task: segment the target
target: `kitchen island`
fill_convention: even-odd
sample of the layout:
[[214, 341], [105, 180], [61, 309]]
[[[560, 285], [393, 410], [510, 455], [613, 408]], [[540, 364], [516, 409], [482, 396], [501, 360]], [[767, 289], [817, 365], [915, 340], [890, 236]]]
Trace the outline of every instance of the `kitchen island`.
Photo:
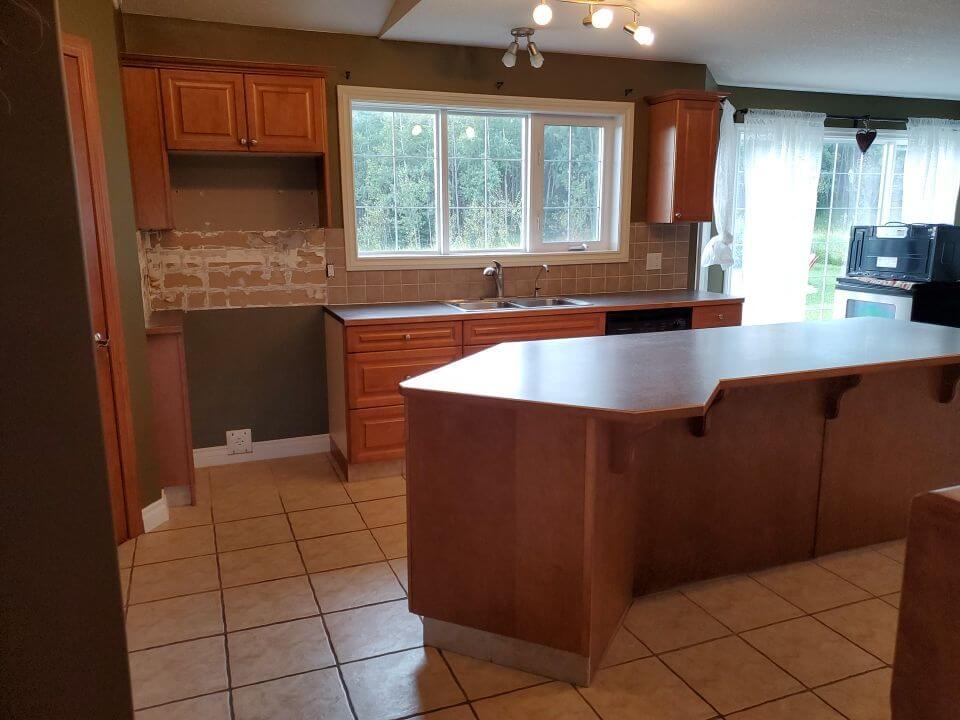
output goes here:
[[424, 617], [425, 643], [586, 686], [634, 596], [693, 581], [796, 561], [904, 536], [909, 500], [918, 492], [956, 483], [960, 459], [960, 329], [866, 318], [816, 323], [716, 328], [688, 332], [553, 340], [499, 345], [400, 384], [406, 403], [410, 610]]

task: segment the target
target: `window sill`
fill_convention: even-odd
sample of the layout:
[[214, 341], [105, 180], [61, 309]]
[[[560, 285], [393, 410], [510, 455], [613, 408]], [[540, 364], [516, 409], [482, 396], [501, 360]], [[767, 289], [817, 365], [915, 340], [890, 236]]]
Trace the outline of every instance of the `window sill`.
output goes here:
[[488, 265], [494, 261], [498, 261], [505, 267], [523, 267], [543, 264], [554, 265], [567, 265], [613, 263], [625, 262], [629, 260], [629, 247], [625, 246], [619, 250], [586, 252], [502, 254], [458, 256], [384, 257], [359, 257], [348, 255], [346, 261], [346, 270], [351, 271], [385, 270], [477, 268]]

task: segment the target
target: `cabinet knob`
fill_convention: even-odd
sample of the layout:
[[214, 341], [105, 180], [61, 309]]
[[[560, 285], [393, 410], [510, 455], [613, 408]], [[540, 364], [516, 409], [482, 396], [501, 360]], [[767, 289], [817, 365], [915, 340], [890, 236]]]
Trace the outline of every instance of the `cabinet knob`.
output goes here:
[[258, 140], [255, 138], [251, 139], [250, 139], [249, 143], [251, 146], [255, 146], [258, 144]]
[[247, 138], [243, 137], [242, 137], [240, 138], [239, 139], [239, 143], [242, 145], [246, 146], [248, 143], [248, 142]]
[[407, 341], [411, 340], [411, 335], [409, 334], [404, 334], [403, 338], [406, 342]]
[[680, 212], [676, 212], [674, 216], [676, 219], [680, 219], [682, 217], [682, 213]]
[[719, 312], [717, 316], [719, 320], [724, 320], [724, 314]]

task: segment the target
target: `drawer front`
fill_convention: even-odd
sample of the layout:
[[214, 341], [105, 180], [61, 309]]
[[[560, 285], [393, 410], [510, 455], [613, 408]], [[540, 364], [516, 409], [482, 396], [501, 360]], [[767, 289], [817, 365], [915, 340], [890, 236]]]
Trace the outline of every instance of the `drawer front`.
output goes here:
[[406, 324], [392, 324], [346, 327], [346, 345], [348, 353], [376, 351], [461, 346], [462, 323], [458, 321]]
[[519, 318], [511, 318], [464, 321], [464, 346], [489, 345], [507, 341], [516, 341], [604, 335], [605, 313], [577, 313], [564, 315], [530, 316]]
[[348, 386], [348, 399], [350, 408], [363, 408], [402, 404], [403, 400], [399, 393], [398, 384], [404, 380], [444, 365], [461, 357], [460, 348], [448, 348], [405, 350], [349, 354], [347, 364]]
[[723, 305], [704, 306], [694, 307], [692, 311], [692, 325], [693, 329], [714, 327], [737, 326], [741, 324], [742, 314], [742, 304], [727, 304]]
[[349, 414], [349, 462], [356, 463], [397, 459], [403, 457], [405, 441], [405, 417], [403, 404], [398, 406], [351, 410]]

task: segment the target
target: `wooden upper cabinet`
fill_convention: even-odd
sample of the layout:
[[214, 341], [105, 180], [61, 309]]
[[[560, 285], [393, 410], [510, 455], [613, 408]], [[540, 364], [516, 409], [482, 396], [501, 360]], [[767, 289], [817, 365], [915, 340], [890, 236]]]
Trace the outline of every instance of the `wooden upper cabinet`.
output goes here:
[[160, 71], [163, 100], [167, 149], [174, 150], [247, 151], [247, 119], [244, 98], [244, 76], [238, 73], [173, 69]]
[[297, 152], [320, 153], [326, 151], [326, 132], [324, 120], [325, 87], [324, 78], [263, 75], [244, 75], [250, 150], [257, 152]]
[[713, 190], [721, 105], [726, 93], [685, 90], [677, 90], [646, 99], [650, 106], [647, 205], [647, 223], [709, 222], [713, 215]]
[[173, 227], [169, 166], [164, 137], [162, 103], [157, 68], [123, 67], [121, 72], [129, 159], [135, 212], [136, 226], [142, 229], [164, 229]]

